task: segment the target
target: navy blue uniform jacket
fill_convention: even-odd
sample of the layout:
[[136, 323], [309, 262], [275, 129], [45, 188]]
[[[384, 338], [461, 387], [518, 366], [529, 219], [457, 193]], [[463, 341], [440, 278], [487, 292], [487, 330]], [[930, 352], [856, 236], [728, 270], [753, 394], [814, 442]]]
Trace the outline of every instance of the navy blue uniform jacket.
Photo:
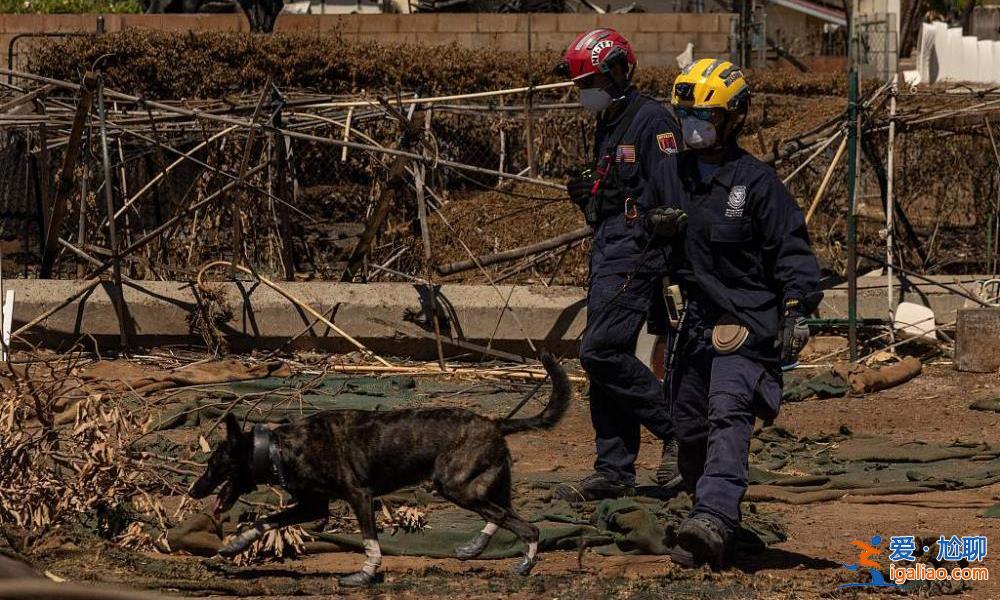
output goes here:
[[[599, 166], [603, 157], [610, 153], [614, 158], [622, 180], [624, 191], [622, 210], [604, 219], [595, 228], [591, 254], [590, 271], [592, 277], [635, 272], [661, 273], [666, 269], [666, 250], [652, 245], [642, 223], [641, 215], [648, 209], [662, 204], [662, 197], [652, 194], [648, 182], [653, 173], [663, 169], [674, 170], [677, 151], [681, 142], [679, 126], [670, 109], [651, 98], [638, 111], [617, 145], [612, 148], [610, 138], [622, 118], [622, 110], [612, 121], [599, 118], [595, 138], [594, 165]], [[635, 202], [638, 218], [626, 219], [624, 200], [625, 196]], [[625, 106], [639, 100], [642, 95], [633, 87], [625, 96]]]
[[770, 362], [777, 360], [776, 340], [785, 302], [791, 299], [799, 300], [805, 314], [813, 312], [823, 296], [819, 288], [820, 273], [817, 261], [810, 248], [808, 234], [802, 212], [773, 169], [738, 147], [730, 153], [708, 181], [701, 181], [695, 156], [690, 151], [679, 154], [676, 169], [659, 168], [652, 178], [652, 191], [664, 199], [666, 205], [682, 208], [688, 215], [687, 231], [682, 241], [676, 243], [671, 270], [680, 276], [689, 298], [688, 323], [695, 327], [711, 327], [722, 313], [731, 313], [751, 330], [750, 338], [739, 352], [749, 357]]

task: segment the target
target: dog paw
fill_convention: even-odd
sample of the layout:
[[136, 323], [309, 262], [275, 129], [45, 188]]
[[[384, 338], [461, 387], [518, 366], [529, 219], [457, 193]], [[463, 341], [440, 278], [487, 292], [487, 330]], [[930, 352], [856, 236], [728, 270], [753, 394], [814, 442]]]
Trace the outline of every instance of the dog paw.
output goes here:
[[534, 567], [540, 560], [537, 556], [532, 558], [525, 556], [522, 561], [512, 568], [512, 571], [516, 574], [522, 576], [528, 576]]
[[370, 585], [376, 583], [380, 583], [384, 579], [381, 573], [374, 573], [370, 574], [364, 571], [361, 571], [339, 578], [339, 585], [342, 587], [360, 587]]
[[455, 548], [455, 554], [458, 559], [463, 560], [469, 560], [478, 557], [487, 547], [491, 538], [484, 533], [480, 532], [479, 534], [467, 543], [459, 546]]
[[217, 553], [226, 558], [231, 558], [236, 556], [248, 549], [254, 542], [262, 536], [262, 531], [254, 526], [232, 537]]

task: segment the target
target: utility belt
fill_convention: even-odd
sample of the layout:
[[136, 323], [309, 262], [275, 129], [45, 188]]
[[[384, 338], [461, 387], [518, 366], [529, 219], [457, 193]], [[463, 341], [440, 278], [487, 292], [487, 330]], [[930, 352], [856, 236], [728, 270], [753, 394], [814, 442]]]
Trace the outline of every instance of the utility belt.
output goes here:
[[707, 323], [701, 322], [693, 324], [685, 322], [689, 302], [680, 285], [672, 283], [669, 277], [664, 277], [662, 281], [662, 294], [667, 313], [667, 321], [679, 339], [695, 340], [705, 335], [707, 328], [711, 328], [711, 344], [718, 354], [731, 354], [737, 352], [747, 341], [750, 336], [750, 329], [731, 313], [723, 312], [709, 319]]

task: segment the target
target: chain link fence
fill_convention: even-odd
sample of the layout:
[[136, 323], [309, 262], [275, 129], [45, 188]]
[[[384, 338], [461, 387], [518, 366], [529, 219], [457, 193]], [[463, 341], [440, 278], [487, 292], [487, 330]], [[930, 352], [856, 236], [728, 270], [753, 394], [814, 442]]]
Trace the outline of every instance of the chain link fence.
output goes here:
[[892, 13], [860, 14], [858, 20], [859, 47], [858, 52], [859, 73], [862, 79], [873, 79], [884, 82], [896, 75], [898, 67], [898, 32], [896, 28], [896, 15]]

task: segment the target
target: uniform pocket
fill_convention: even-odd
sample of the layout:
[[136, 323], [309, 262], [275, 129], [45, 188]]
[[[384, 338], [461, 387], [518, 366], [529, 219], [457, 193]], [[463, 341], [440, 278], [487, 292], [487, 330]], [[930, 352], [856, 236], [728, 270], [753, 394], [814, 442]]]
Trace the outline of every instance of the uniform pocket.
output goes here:
[[749, 220], [739, 219], [711, 225], [710, 237], [713, 253], [713, 263], [718, 275], [723, 279], [737, 279], [756, 276], [760, 271], [757, 256], [752, 250], [753, 235], [752, 226]]
[[645, 314], [649, 311], [652, 301], [652, 282], [642, 277], [634, 277], [626, 284], [628, 277], [626, 273], [620, 274], [610, 274], [594, 277], [590, 282], [588, 293], [588, 311], [599, 310], [600, 306], [613, 305]]
[[638, 162], [619, 162], [617, 166], [619, 174], [624, 183], [632, 183], [638, 174]]
[[713, 224], [711, 227], [710, 239], [712, 243], [727, 244], [740, 244], [748, 242], [752, 240], [752, 229], [751, 224], [748, 220], [742, 219]]
[[772, 421], [779, 415], [782, 396], [782, 385], [778, 377], [765, 369], [761, 374], [754, 389], [753, 404], [752, 403], [754, 415], [766, 422]]
[[641, 278], [636, 278], [623, 290], [626, 279], [625, 274], [612, 274], [592, 279], [588, 299], [587, 326], [581, 342], [581, 355], [600, 349], [613, 348], [625, 349], [630, 352], [634, 350], [637, 336], [649, 312], [651, 301], [650, 283]]

